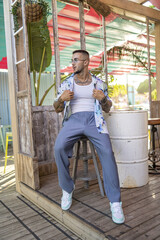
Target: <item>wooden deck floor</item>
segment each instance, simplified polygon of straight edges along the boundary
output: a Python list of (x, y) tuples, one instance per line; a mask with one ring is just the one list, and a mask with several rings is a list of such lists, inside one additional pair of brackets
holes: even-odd
[[(101, 234), (101, 238), (95, 237), (89, 239), (96, 240), (103, 239), (120, 240), (145, 240), (160, 239), (160, 175), (149, 175), (149, 182), (146, 186), (130, 189), (122, 189), (122, 197), (123, 207), (126, 219), (125, 223), (121, 225), (117, 225), (112, 222), (109, 206), (109, 202), (107, 198), (101, 196), (98, 185), (96, 181), (90, 181), (89, 189), (83, 189), (83, 182), (76, 182), (76, 187), (74, 193), (72, 206), (67, 215), (63, 211), (59, 211), (58, 214), (62, 214), (62, 218), (66, 216), (69, 222), (73, 218), (73, 223), (77, 219), (85, 225), (91, 226), (92, 231), (94, 229)], [(0, 240), (5, 240), (22, 239), (26, 240), (31, 239), (58, 240), (63, 239), (82, 239), (70, 231), (63, 225), (59, 223), (49, 215), (48, 216), (45, 212), (22, 196), (15, 192), (14, 175), (14, 171), (10, 165), (6, 174), (0, 174), (0, 224)], [(49, 203), (50, 210), (55, 207), (56, 202), (57, 208), (60, 206), (61, 190), (58, 184), (57, 174), (41, 177), (41, 189), (38, 191), (31, 190), (36, 200), (36, 204), (39, 206), (41, 201), (41, 207)], [(44, 199), (39, 199), (41, 195)], [(104, 235), (107, 238), (103, 238)], [(87, 240), (88, 238), (82, 238)]]
[[(89, 189), (83, 189), (83, 182), (76, 182), (76, 187), (74, 193), (73, 199), (73, 203), (71, 208), (68, 212), (72, 214), (105, 235), (107, 239), (140, 240), (146, 239), (150, 240), (155, 239), (160, 239), (160, 175), (150, 175), (149, 179), (149, 183), (145, 186), (137, 188), (129, 189), (122, 189), (122, 197), (123, 207), (125, 215), (126, 220), (124, 224), (120, 225), (114, 224), (111, 219), (111, 216), (109, 206), (109, 202), (106, 197), (101, 197), (98, 185), (95, 181), (91, 181)], [(57, 174), (41, 178), (41, 189), (39, 190), (43, 195), (51, 200), (60, 204), (61, 194), (61, 190), (58, 185)]]
[(4, 169), (4, 154), (1, 154), (0, 157), (0, 240), (31, 240), (35, 239), (40, 240), (69, 240), (67, 239), (75, 240), (79, 240), (81, 239), (67, 229), (39, 208), (22, 196), (16, 192), (15, 185), (15, 174), (13, 161), (8, 163), (6, 174), (3, 173)]

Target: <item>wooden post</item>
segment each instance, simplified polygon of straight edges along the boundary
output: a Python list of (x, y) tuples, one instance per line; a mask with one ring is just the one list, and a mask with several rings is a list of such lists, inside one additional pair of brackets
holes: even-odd
[[(14, 28), (13, 15), (10, 14), (12, 0), (4, 1), (3, 2), (4, 9), (5, 29), (7, 52), (8, 73), (10, 101), (11, 107), (10, 105), (12, 124), (13, 146), (15, 160), (16, 190), (20, 192), (19, 184), (20, 180), (32, 188), (35, 189), (39, 188), (38, 159), (34, 155), (32, 128), (31, 101), (31, 98), (29, 68), (28, 41), (25, 22), (25, 0), (22, 0), (22, 7), (23, 25), (18, 33), (20, 34), (19, 39), (19, 45), (15, 46), (15, 37), (13, 31)], [(24, 36), (22, 31), (22, 30), (24, 31)], [(26, 66), (23, 64), (27, 63)], [(19, 55), (17, 54), (22, 53)], [(21, 85), (19, 84), (24, 83)]]
[(53, 30), (54, 40), (54, 44), (55, 60), (55, 64), (56, 80), (56, 90), (58, 90), (58, 88), (61, 82), (60, 71), (60, 60), (59, 43), (58, 29), (57, 12), (57, 2), (56, 0), (52, 0), (52, 9), (53, 25)]
[[(58, 29), (57, 10), (57, 0), (52, 0), (52, 10), (53, 26), (54, 43), (54, 47), (55, 63), (55, 69), (56, 85), (56, 94), (61, 83), (60, 66), (60, 59), (59, 42)], [(57, 115), (58, 129), (58, 133), (60, 130), (60, 117), (58, 113)]]
[[(33, 128), (32, 124), (32, 120), (31, 109), (32, 105), (31, 88), (30, 70), (29, 52), (28, 35), (26, 21), (25, 3), (25, 0), (23, 0), (21, 1), (22, 7), (22, 13), (23, 31), (23, 42), (24, 48), (25, 66), (25, 76), (27, 84), (27, 89), (26, 89), (28, 92), (28, 108), (26, 108), (30, 111), (28, 111), (29, 119), (30, 124), (28, 125), (29, 129), (29, 132), (32, 133), (32, 128)], [(33, 141), (32, 134), (30, 136), (30, 153), (33, 158), (35, 154), (34, 151)]]
[(80, 31), (80, 37), (81, 49), (86, 50), (85, 35), (85, 26), (84, 15), (84, 11), (83, 0), (79, 0), (79, 15)]
[(157, 100), (160, 100), (160, 66), (159, 68), (160, 64), (160, 22), (156, 22), (155, 25), (155, 43), (156, 59), (156, 82), (157, 96)]
[(148, 58), (148, 70), (149, 84), (149, 103), (150, 115), (151, 113), (151, 100), (152, 102), (151, 93), (151, 77), (150, 62), (150, 48), (149, 33), (149, 20), (147, 16), (146, 20), (147, 24), (147, 48), (148, 52), (147, 50)]
[(10, 102), (11, 104), (10, 109), (11, 113), (12, 129), (13, 139), (14, 139), (13, 143), (13, 147), (15, 159), (14, 164), (15, 162), (15, 166), (16, 184), (16, 188), (18, 192), (19, 190), (18, 171), (17, 154), (15, 154), (19, 151), (18, 136), (18, 129), (16, 128), (18, 119), (17, 112), (17, 107), (15, 99), (16, 99), (15, 79), (14, 76), (15, 76), (14, 59), (14, 55), (12, 54), (14, 50), (13, 44), (12, 33), (11, 33), (13, 26), (14, 25), (10, 24), (14, 22), (10, 19), (14, 17), (9, 14), (11, 8), (10, 6), (10, 2), (8, 1), (3, 0), (4, 15), (5, 27), (6, 46), (7, 54), (8, 73), (9, 83), (9, 89), (10, 99), (12, 99), (14, 100)]
[(105, 17), (101, 17), (104, 19), (102, 19), (103, 23), (103, 34), (104, 48), (104, 68), (103, 69), (105, 77), (105, 81), (107, 84), (108, 86), (108, 78), (107, 63), (107, 55), (106, 40), (106, 26)]

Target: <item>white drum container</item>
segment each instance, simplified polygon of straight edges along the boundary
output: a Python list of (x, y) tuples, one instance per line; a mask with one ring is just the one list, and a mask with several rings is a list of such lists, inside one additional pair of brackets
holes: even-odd
[(107, 123), (108, 130), (109, 132), (113, 150), (115, 157), (117, 163), (120, 183), (120, 187), (124, 188), (128, 188), (139, 187), (144, 185), (148, 183), (148, 115), (147, 111), (139, 110), (141, 111), (128, 111), (118, 110), (116, 111), (112, 111), (109, 113), (104, 113), (104, 117)]

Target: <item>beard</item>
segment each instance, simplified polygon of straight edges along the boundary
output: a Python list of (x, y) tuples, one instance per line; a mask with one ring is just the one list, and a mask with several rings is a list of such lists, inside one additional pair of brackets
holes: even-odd
[(77, 69), (74, 73), (74, 74), (78, 74), (82, 72), (83, 72), (84, 68), (79, 68), (81, 69)]
[(81, 72), (81, 71), (82, 70), (78, 70), (73, 73), (78, 74)]
[(83, 66), (79, 66), (78, 68), (74, 70), (73, 68), (74, 72), (74, 74), (78, 74), (82, 72), (83, 72), (84, 68)]

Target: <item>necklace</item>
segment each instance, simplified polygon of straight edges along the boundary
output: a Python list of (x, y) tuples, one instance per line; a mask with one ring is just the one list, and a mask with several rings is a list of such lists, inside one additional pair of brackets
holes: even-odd
[(74, 79), (77, 84), (81, 84), (84, 85), (91, 82), (91, 80), (89, 78), (89, 73), (87, 79), (88, 80), (82, 81), (81, 81), (76, 77), (78, 76), (74, 77)]

